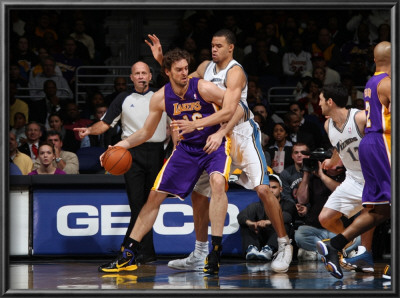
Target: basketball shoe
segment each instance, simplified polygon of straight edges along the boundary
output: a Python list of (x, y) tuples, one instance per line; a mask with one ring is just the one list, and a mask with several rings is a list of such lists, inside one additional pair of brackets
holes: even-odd
[(130, 250), (126, 248), (124, 248), (122, 252), (119, 253), (115, 260), (112, 261), (108, 263), (101, 265), (98, 269), (99, 272), (112, 272), (129, 271), (133, 271), (137, 269), (137, 265), (135, 261), (135, 257), (133, 251)]
[(283, 242), (279, 242), (279, 238), (278, 240), (278, 250), (274, 255), (274, 257), (271, 263), (271, 268), (274, 272), (278, 273), (282, 273), (287, 272), (287, 271), (292, 260), (293, 250), (293, 246), (290, 244), (291, 240), (289, 243)]
[(259, 252), (257, 247), (253, 245), (249, 245), (246, 251), (246, 260), (257, 260)]
[(208, 255), (205, 261), (203, 272), (209, 275), (214, 275), (218, 274), (220, 265), (220, 253), (217, 251), (212, 250)]
[(317, 250), (321, 256), (321, 258), (325, 265), (326, 270), (333, 276), (336, 278), (340, 279), (343, 277), (343, 273), (340, 266), (339, 261), (340, 258), (342, 257), (341, 252), (332, 247), (330, 243), (330, 239), (325, 239), (317, 242)]
[(384, 269), (382, 277), (385, 279), (391, 280), (391, 269), (390, 265), (386, 265)]
[(344, 266), (342, 267), (346, 268), (350, 268), (350, 270), (354, 270), (358, 272), (373, 273), (374, 271), (374, 264), (372, 254), (366, 250), (367, 249), (363, 246), (359, 246), (358, 249), (357, 253), (354, 257), (344, 258), (340, 261), (342, 262)]
[(172, 260), (168, 262), (168, 267), (175, 269), (182, 270), (186, 270), (203, 271), (204, 265), (205, 260), (207, 256), (206, 254), (198, 254), (197, 255), (195, 251), (192, 251), (188, 257), (181, 259)]
[(258, 259), (261, 260), (269, 261), (271, 260), (273, 255), (273, 251), (269, 245), (264, 245), (266, 246), (262, 247), (258, 254)]

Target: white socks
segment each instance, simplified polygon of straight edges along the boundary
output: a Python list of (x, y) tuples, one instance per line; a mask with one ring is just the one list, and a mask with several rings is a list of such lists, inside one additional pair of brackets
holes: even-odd
[(204, 242), (198, 241), (196, 240), (195, 244), (195, 248), (194, 253), (199, 256), (201, 255), (205, 255), (207, 256), (209, 252), (209, 243), (208, 241)]

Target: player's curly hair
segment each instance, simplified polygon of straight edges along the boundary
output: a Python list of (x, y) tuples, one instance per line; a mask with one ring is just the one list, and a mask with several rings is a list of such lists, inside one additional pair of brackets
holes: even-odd
[(164, 56), (162, 64), (162, 73), (165, 73), (165, 70), (171, 70), (171, 67), (174, 62), (179, 61), (183, 59), (187, 60), (188, 64), (190, 64), (190, 54), (185, 50), (183, 50), (179, 48), (176, 48), (172, 50), (167, 52)]

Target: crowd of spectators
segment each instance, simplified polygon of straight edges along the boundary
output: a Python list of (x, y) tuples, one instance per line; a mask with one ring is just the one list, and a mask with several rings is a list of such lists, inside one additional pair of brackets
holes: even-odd
[[(211, 59), (210, 42), (214, 31), (226, 27), (235, 33), (237, 40), (233, 57), (243, 65), (249, 81), (248, 102), (262, 131), (263, 145), (267, 160), (277, 174), (294, 163), (291, 157), (293, 145), (298, 142), (305, 143), (311, 150), (321, 147), (328, 149), (329, 144), (322, 126), (324, 120), (318, 102), (319, 90), (323, 85), (341, 81), (349, 90), (348, 106), (363, 109), (362, 88), (374, 71), (373, 48), (378, 42), (390, 39), (390, 11), (368, 10), (325, 11), (301, 10), (297, 11), (251, 10), (246, 11), (222, 10), (189, 10), (182, 11), (177, 34), (170, 40), (164, 40), (165, 50), (177, 47), (185, 48), (192, 57), (190, 67), (193, 71), (202, 61)], [(29, 12), (24, 10), (11, 10), (10, 15), (9, 81), (10, 129), (18, 146), (22, 148), (32, 157), (31, 145), (39, 146), (38, 141), (47, 141), (47, 131), (58, 131), (64, 150), (76, 154), (83, 147), (100, 146), (104, 148), (110, 143), (99, 138), (81, 141), (72, 128), (91, 125), (100, 119), (98, 113), (104, 113), (111, 102), (122, 91), (127, 90), (128, 77), (119, 77), (114, 79), (114, 92), (106, 95), (93, 88), (87, 90), (85, 106), (78, 105), (75, 93), (76, 68), (83, 65), (103, 65), (110, 51), (105, 45), (104, 21), (111, 11), (103, 10), (54, 10)], [(290, 105), (276, 113), (269, 97), (270, 87), (287, 87)], [(162, 80), (158, 78), (153, 81), (153, 87), (160, 88)], [(108, 139), (118, 140), (118, 129)], [(35, 132), (28, 133), (31, 126), (35, 127)]]

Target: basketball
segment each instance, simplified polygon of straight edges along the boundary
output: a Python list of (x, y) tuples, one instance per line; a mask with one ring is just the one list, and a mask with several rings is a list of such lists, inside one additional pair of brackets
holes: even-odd
[(104, 169), (108, 172), (113, 175), (121, 175), (125, 173), (130, 169), (132, 162), (132, 157), (130, 152), (126, 149), (122, 147), (112, 147), (107, 150), (104, 154), (102, 161)]

